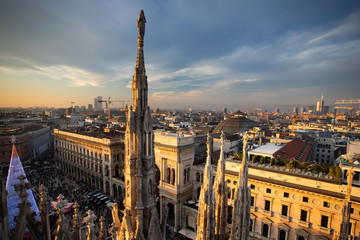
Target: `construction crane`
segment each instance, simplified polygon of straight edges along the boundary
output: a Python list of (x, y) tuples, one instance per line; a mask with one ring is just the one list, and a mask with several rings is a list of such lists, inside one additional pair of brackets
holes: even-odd
[(250, 108), (238, 108), (241, 109), (254, 110), (256, 111), (254, 111), (255, 115), (256, 116), (257, 116), (257, 112), (258, 110), (261, 111), (261, 108), (254, 108), (248, 107)]
[(75, 102), (73, 101), (70, 102), (73, 109), (73, 106)]
[(108, 100), (98, 100), (98, 102), (103, 102), (107, 103), (108, 109), (108, 121), (109, 121), (111, 117), (110, 104), (114, 102), (121, 102), (123, 103), (123, 107), (124, 109), (124, 104), (125, 102), (129, 102), (129, 100), (111, 100), (111, 97), (109, 97)]
[(338, 100), (334, 103), (337, 104), (360, 104), (360, 99), (349, 99), (345, 100)]
[(351, 106), (335, 106), (334, 109), (334, 120), (336, 117), (337, 113), (337, 109), (349, 109), (347, 110), (352, 111), (354, 108)]

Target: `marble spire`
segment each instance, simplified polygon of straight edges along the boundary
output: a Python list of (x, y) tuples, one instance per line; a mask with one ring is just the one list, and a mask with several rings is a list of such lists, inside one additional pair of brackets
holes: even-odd
[(243, 137), (243, 157), (241, 165), (239, 174), (239, 178), (235, 195), (232, 217), (231, 235), (230, 238), (232, 240), (245, 240), (249, 239), (250, 214), (250, 206), (251, 196), (250, 189), (248, 186), (248, 176), (247, 153), (247, 145), (248, 137), (246, 132)]
[(224, 140), (224, 134), (222, 131), (221, 136), (221, 147), (219, 161), (218, 161), (216, 177), (214, 184), (215, 198), (216, 205), (215, 206), (215, 217), (216, 221), (215, 230), (215, 239), (220, 240), (227, 239), (227, 210), (228, 206), (227, 199), (228, 193), (227, 186), (225, 178), (225, 163)]
[(215, 223), (214, 213), (215, 197), (213, 187), (213, 177), (211, 161), (211, 151), (212, 139), (209, 133), (208, 135), (207, 144), (207, 158), (204, 173), (203, 183), (201, 189), (199, 200), (199, 204), (197, 222), (197, 240), (210, 240), (215, 239), (215, 231), (214, 233)]
[(342, 212), (342, 221), (340, 229), (339, 240), (345, 240), (349, 238), (350, 231), (350, 227), (351, 207), (352, 206), (351, 199), (351, 195), (352, 187), (353, 177), (355, 173), (352, 166), (347, 172), (347, 189), (344, 201), (344, 204)]
[(156, 207), (155, 175), (156, 171), (154, 153), (154, 139), (150, 113), (150, 108), (148, 105), (148, 86), (145, 68), (144, 53), (143, 49), (144, 45), (145, 26), (146, 20), (143, 9), (141, 9), (137, 23), (139, 33), (138, 40), (138, 48), (136, 65), (132, 83), (132, 107), (127, 109), (127, 123), (125, 135), (125, 165), (124, 169), (125, 183), (125, 190), (124, 207), (125, 205), (124, 215), (121, 228), (119, 225), (119, 237), (125, 235), (126, 239), (161, 239), (161, 234), (158, 215)]

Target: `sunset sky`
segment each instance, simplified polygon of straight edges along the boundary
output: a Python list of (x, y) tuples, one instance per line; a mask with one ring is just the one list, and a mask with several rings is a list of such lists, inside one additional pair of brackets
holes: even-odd
[(0, 107), (23, 107), (38, 106), (69, 107), (73, 101), (80, 106), (92, 103), (95, 96), (101, 96), (127, 100), (131, 98), (130, 85), (135, 68), (138, 35), (136, 23), (140, 9), (144, 9), (147, 22), (145, 37), (145, 62), (149, 84), (149, 103), (151, 107), (170, 108), (219, 109), (225, 106), (232, 110), (241, 107), (269, 107), (275, 104), (315, 104), (324, 92), (325, 105), (333, 105), (337, 99), (360, 98), (360, 1), (350, 0), (346, 1), (280, 0), (276, 1), (260, 0), (202, 0), (176, 0), (162, 1), (158, 0), (128, 1), (115, 0), (97, 1), (71, 0), (57, 1), (20, 0), (16, 1), (2, 1), (0, 8)]

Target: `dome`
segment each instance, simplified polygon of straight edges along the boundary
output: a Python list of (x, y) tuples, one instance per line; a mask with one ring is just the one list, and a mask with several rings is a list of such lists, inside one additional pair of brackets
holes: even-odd
[(235, 134), (233, 133), (243, 132), (253, 128), (254, 127), (258, 125), (253, 121), (247, 118), (246, 114), (240, 111), (237, 111), (231, 115), (231, 118), (222, 121), (218, 124), (214, 130), (214, 133), (219, 133), (222, 131), (229, 134)]

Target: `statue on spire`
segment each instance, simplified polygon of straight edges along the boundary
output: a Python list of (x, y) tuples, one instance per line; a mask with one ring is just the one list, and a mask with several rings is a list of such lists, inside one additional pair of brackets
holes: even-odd
[(140, 11), (139, 18), (137, 21), (138, 31), (139, 31), (139, 35), (143, 40), (145, 32), (145, 27), (146, 19), (144, 13), (145, 12), (141, 9)]

